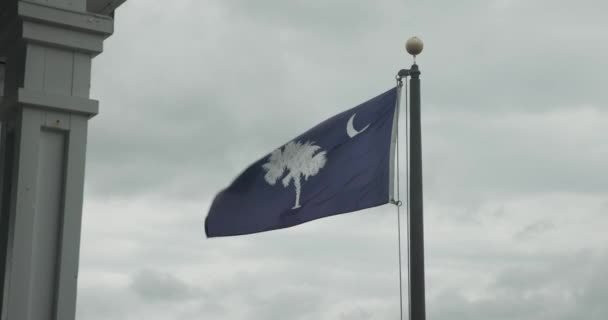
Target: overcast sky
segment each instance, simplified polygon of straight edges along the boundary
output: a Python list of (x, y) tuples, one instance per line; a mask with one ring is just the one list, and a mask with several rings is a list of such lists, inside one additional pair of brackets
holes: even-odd
[(421, 69), (422, 97), (427, 309), (428, 319), (608, 319), (608, 235), (605, 230), (608, 225), (608, 95), (605, 87), (608, 55), (606, 1), (493, 0), (439, 1), (279, 1), (216, 0), (144, 1), (129, 0), (116, 11), (115, 32), (93, 64), (92, 97), (100, 100), (100, 114), (90, 121), (77, 314), (79, 320), (116, 319), (217, 319), (228, 320), (397, 319), (399, 310), (397, 255), (396, 210), (390, 205), (315, 221), (288, 229), (247, 236), (207, 240), (202, 225), (215, 193), (228, 185), (246, 166), (328, 117), (358, 104), (394, 86), (394, 73), (412, 63), (402, 47), (406, 38), (417, 34), (426, 44), (418, 60)]

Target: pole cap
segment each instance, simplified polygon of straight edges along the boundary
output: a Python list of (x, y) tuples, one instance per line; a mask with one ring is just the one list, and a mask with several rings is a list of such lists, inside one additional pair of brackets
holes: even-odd
[(423, 44), (422, 40), (417, 37), (412, 37), (407, 40), (405, 47), (408, 53), (414, 56), (414, 57), (422, 52), (423, 48)]

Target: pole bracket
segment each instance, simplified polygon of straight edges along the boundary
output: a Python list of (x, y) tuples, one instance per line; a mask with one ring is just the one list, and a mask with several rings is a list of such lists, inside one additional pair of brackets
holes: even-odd
[(410, 69), (400, 69), (396, 76), (396, 79), (400, 80), (409, 76), (410, 74)]
[(420, 74), (420, 72), (419, 68), (417, 64), (413, 64), (411, 68), (412, 69), (402, 69), (397, 73), (396, 78), (398, 81), (402, 79), (410, 76), (413, 78), (419, 78)]

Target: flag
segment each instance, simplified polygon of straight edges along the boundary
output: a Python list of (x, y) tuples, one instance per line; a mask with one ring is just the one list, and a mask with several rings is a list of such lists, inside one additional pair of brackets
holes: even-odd
[(205, 232), (208, 237), (230, 236), (254, 233), (289, 227), (320, 218), (382, 205), (390, 201), (393, 196), (393, 172), (398, 110), (399, 88), (393, 88), (355, 107), (330, 118), (276, 149), (250, 166), (227, 187), (216, 196), (205, 221)]

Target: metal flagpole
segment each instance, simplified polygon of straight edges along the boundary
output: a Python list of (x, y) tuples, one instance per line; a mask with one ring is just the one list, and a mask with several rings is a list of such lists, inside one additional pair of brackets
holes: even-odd
[[(422, 163), (421, 154), (420, 88), (420, 73), (419, 68), (415, 61), (416, 56), (423, 50), (423, 42), (415, 36), (406, 41), (406, 50), (414, 56), (414, 63), (410, 69), (401, 69), (396, 76), (399, 84), (403, 78), (410, 77), (410, 91), (409, 95), (410, 101), (409, 110), (409, 124), (406, 118), (406, 132), (409, 126), (408, 156), (406, 160), (408, 165), (408, 195), (407, 199), (408, 219), (408, 235), (409, 297), (409, 320), (425, 320), (424, 248), (423, 223)], [(401, 260), (401, 251), (399, 247), (399, 263)], [(400, 297), (401, 295), (401, 274), (400, 275)], [(401, 263), (398, 268), (401, 272)], [(402, 310), (402, 304), (399, 309)]]
[(420, 107), (421, 103), (420, 90), (420, 73), (419, 68), (415, 61), (415, 57), (422, 51), (423, 45), (420, 39), (413, 37), (408, 40), (406, 44), (407, 51), (414, 56), (414, 63), (409, 71), (410, 81), (410, 139), (409, 144), (410, 162), (409, 205), (410, 213), (408, 234), (410, 243), (409, 260), (410, 264), (409, 275), (410, 320), (425, 320), (425, 286), (424, 261), (423, 205), (422, 174), (421, 137), (421, 124)]

